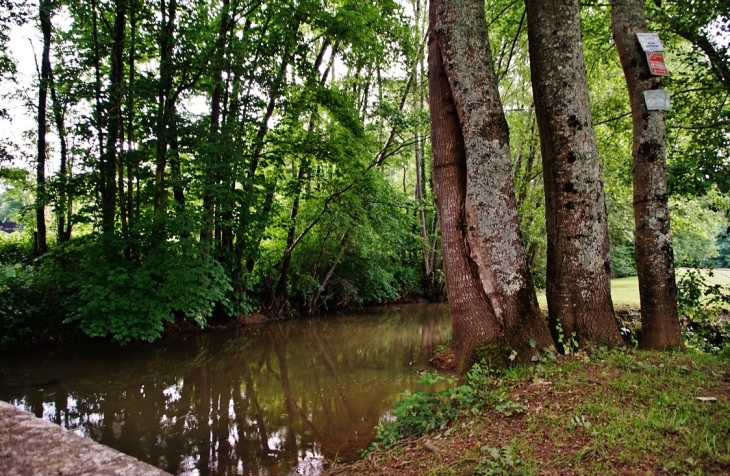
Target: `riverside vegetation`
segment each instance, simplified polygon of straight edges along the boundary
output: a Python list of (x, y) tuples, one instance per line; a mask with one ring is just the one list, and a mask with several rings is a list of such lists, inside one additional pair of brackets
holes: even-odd
[[(730, 301), (726, 279), (716, 280), (712, 271), (689, 269), (681, 272), (678, 285), (684, 337), (688, 352), (658, 353), (636, 349), (636, 323), (631, 312), (622, 312), (622, 330), (627, 346), (610, 349), (598, 345), (558, 355), (554, 347), (542, 349), (531, 365), (497, 368), (485, 359), (473, 365), (461, 382), (449, 377), (427, 372), (418, 379), (424, 389), (404, 393), (393, 405), (393, 410), (378, 427), (378, 439), (363, 451), (363, 459), (351, 465), (335, 465), (327, 474), (438, 475), (624, 474), (726, 474), (730, 469), (730, 321), (727, 308)], [(561, 342), (573, 338), (562, 335)]]
[[(553, 356), (548, 351), (540, 363), (496, 371), (484, 363), (473, 365), (463, 385), (452, 390), (431, 390), (407, 396), (395, 404), (393, 416), (399, 418), (380, 427), (379, 440), (368, 449), (364, 458), (350, 465), (333, 465), (327, 475), (420, 475), (653, 474), (727, 474), (730, 467), (730, 354), (664, 353), (617, 348), (610, 350), (597, 346), (565, 356)], [(443, 377), (423, 376), (422, 383), (433, 386)], [(715, 397), (717, 401), (701, 401), (696, 397)]]

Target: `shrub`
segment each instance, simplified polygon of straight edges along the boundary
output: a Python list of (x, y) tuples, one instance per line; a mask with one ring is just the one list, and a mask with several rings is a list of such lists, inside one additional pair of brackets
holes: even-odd
[(704, 352), (718, 353), (725, 347), (730, 347), (730, 317), (726, 308), (730, 303), (730, 290), (718, 284), (711, 284), (707, 279), (713, 277), (713, 273), (711, 269), (706, 273), (696, 265), (693, 269), (686, 270), (681, 276), (678, 283), (678, 307), (681, 318), (684, 338), (688, 347)]
[(83, 332), (92, 337), (110, 337), (122, 343), (135, 339), (152, 341), (159, 336), (165, 322), (173, 321), (175, 313), (181, 313), (202, 327), (210, 316), (216, 303), (225, 301), (226, 294), (231, 288), (227, 277), (221, 265), (204, 252), (200, 244), (194, 238), (166, 239), (156, 244), (149, 243), (139, 248), (142, 252), (137, 257), (128, 259), (109, 259), (104, 243), (96, 240), (86, 251), (76, 270), (70, 285), (72, 293), (65, 302), (70, 315), (65, 322), (75, 322)]

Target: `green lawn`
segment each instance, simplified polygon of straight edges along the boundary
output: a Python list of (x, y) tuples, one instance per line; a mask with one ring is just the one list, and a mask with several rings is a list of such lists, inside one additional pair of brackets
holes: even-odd
[[(638, 287), (638, 277), (629, 277), (614, 279), (611, 282), (612, 296), (614, 305), (621, 306), (625, 306), (640, 307)], [(715, 269), (713, 277), (707, 279), (712, 284), (730, 285), (730, 269)], [(547, 304), (545, 290), (540, 290), (538, 293), (538, 300), (541, 308), (547, 309)], [(684, 267), (677, 270), (678, 279), (685, 270)]]

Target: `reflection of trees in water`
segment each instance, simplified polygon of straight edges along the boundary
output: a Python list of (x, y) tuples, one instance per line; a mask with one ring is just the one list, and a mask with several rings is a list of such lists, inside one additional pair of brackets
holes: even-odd
[[(9, 399), (48, 419), (171, 472), (184, 473), (197, 469), (202, 474), (286, 474), (307, 454), (351, 458), (372, 439), (374, 426), (400, 392), (412, 387), (414, 374), (406, 367), (411, 360), (427, 360), (435, 345), (446, 340), (450, 321), (422, 306), (415, 313), (387, 312), (372, 316), (358, 316), (280, 323), (242, 332), (204, 334), (121, 351), (77, 356), (2, 371), (17, 383), (13, 388), (0, 388), (0, 399)], [(41, 390), (23, 383), (23, 378), (12, 375), (32, 375), (39, 381), (46, 379), (60, 382)]]

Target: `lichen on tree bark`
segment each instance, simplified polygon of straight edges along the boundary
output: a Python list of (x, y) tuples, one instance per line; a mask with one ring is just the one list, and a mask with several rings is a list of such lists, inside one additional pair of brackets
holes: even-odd
[(546, 2), (539, 0), (527, 0), (528, 35), (533, 92), (540, 134), (546, 201), (546, 219), (548, 239), (547, 294), (551, 329), (557, 341), (559, 323), (567, 337), (575, 331), (578, 342), (597, 341), (612, 345), (621, 343), (610, 294), (610, 270), (607, 220), (601, 170), (592, 123), (583, 55), (578, 1)]
[[(435, 87), (442, 78), (430, 70), (433, 95), (449, 93), (457, 114), (454, 125), (463, 141), (461, 162), (463, 190), (460, 190), (459, 207), (463, 220), (459, 225), (473, 279), (478, 278), (479, 294), (486, 295), (486, 305), (503, 347), (518, 351), (520, 359), (529, 361), (531, 354), (530, 339), (535, 339), (538, 348), (549, 346), (552, 341), (540, 312), (527, 262), (524, 244), (519, 227), (509, 147), (509, 132), (500, 99), (490, 53), (483, 2), (472, 0), (433, 0), (431, 6), (431, 22), (430, 55), (440, 53), (448, 83), (440, 86), (440, 94)], [(437, 116), (438, 97), (432, 97), (431, 109), (434, 164), (434, 184), (437, 194), (440, 217), (454, 212), (439, 197), (439, 176), (436, 169), (440, 161), (437, 143), (443, 125), (432, 121)], [(448, 272), (446, 278), (453, 319), (454, 303), (461, 302), (461, 296), (454, 296)], [(445, 264), (455, 257), (447, 257), (447, 244), (443, 241)]]
[(660, 350), (683, 346), (677, 307), (677, 291), (675, 277), (672, 238), (669, 216), (666, 171), (666, 127), (664, 111), (648, 111), (644, 101), (643, 91), (663, 88), (663, 78), (651, 75), (644, 53), (636, 36), (636, 32), (647, 32), (643, 2), (639, 0), (612, 0), (612, 27), (614, 39), (622, 65), (630, 97), (633, 127), (633, 202), (634, 206), (636, 259), (640, 294), (642, 326), (641, 347)]

